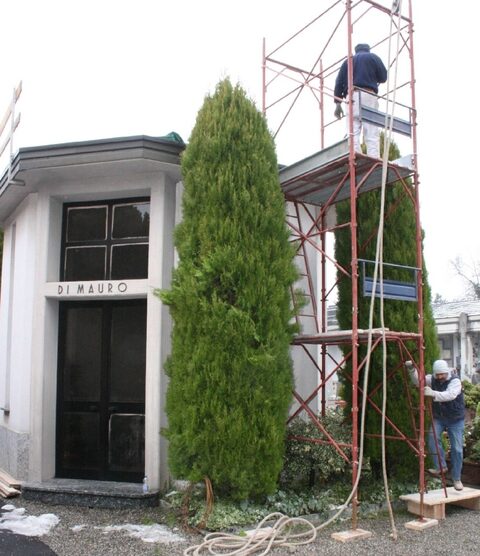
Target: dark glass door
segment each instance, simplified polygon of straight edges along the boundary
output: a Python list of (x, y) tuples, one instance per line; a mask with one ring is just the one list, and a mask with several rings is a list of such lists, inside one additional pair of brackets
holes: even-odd
[(127, 301), (66, 302), (60, 303), (57, 423), (57, 477), (86, 478), (100, 480), (141, 481), (144, 473), (144, 426), (146, 335), (146, 300), (131, 300)]

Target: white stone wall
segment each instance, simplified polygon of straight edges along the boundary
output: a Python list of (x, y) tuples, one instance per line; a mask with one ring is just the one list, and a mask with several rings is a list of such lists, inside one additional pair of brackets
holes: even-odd
[(0, 415), (1, 446), (0, 455), (0, 467), (11, 469), (21, 478), (25, 478), (28, 470), (28, 458), (25, 452), (25, 443), (31, 432), (30, 426), (31, 412), (30, 383), (32, 362), (32, 352), (35, 268), (36, 260), (36, 216), (38, 199), (36, 194), (31, 194), (21, 204), (7, 222), (4, 231), (4, 256), (2, 274), (2, 289), (0, 305), (0, 406), (4, 408)]

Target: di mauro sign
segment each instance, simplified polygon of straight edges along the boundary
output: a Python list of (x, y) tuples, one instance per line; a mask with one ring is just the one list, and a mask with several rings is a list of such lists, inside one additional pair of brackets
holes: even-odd
[(115, 298), (142, 297), (147, 295), (147, 280), (102, 281), (68, 282), (50, 282), (45, 285), (45, 296), (51, 298), (73, 299), (84, 298)]
[[(104, 294), (124, 294), (128, 292), (128, 286), (126, 282), (92, 282), (88, 283), (76, 283), (72, 284), (72, 294), (81, 295)], [(64, 284), (58, 284), (57, 289), (58, 296), (66, 295), (70, 295), (70, 286), (69, 282)]]

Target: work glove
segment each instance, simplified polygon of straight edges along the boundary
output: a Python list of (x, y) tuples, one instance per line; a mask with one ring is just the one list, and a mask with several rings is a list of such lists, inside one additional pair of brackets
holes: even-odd
[(337, 119), (341, 119), (344, 115), (343, 109), (341, 103), (336, 103), (334, 114)]
[(416, 370), (416, 369), (414, 366), (412, 361), (408, 360), (409, 361), (405, 361), (404, 365), (408, 371), (410, 378), (413, 381), (411, 382), (415, 382)]
[(426, 397), (430, 397), (434, 398), (435, 397), (435, 393), (433, 389), (431, 387), (427, 386), (425, 387), (424, 388), (424, 396)]

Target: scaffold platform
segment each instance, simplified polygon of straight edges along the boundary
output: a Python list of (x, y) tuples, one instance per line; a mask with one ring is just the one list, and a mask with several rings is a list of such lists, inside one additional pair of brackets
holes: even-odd
[[(350, 198), (350, 176), (348, 139), (345, 139), (314, 154), (280, 170), (279, 174), (281, 187), (287, 201), (300, 201), (314, 205), (320, 206)], [(358, 194), (380, 188), (382, 181), (382, 169), (383, 163), (381, 159), (375, 159), (360, 153), (355, 153), (355, 162), (356, 188)], [(388, 162), (387, 171), (387, 185), (412, 176), (414, 172), (410, 156)]]

